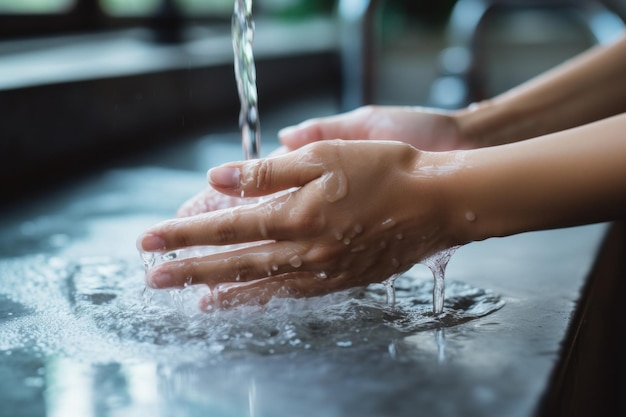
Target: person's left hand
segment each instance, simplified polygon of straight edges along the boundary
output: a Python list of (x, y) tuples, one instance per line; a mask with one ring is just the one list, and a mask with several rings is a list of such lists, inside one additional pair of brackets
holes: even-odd
[[(227, 195), (219, 192), (210, 186), (194, 195), (182, 204), (178, 209), (176, 213), (176, 217), (186, 217), (217, 210), (249, 204), (257, 202), (258, 198), (254, 197), (249, 197), (238, 195)], [(284, 154), (288, 152), (287, 147), (282, 146), (277, 148), (268, 155), (268, 157), (276, 156)]]
[(252, 245), (230, 251), (164, 263), (147, 272), (147, 284), (153, 287), (181, 287), (190, 281), (194, 284), (203, 283), (214, 289), (212, 298), (205, 300), (205, 307), (221, 307), (241, 303), (265, 303), (273, 296), (313, 296), (382, 281), (409, 268), (423, 258), (458, 243), (446, 229), (436, 176), (419, 169), (420, 164), (430, 168), (446, 155), (425, 153), (409, 145), (397, 142), (357, 141), (319, 141), (284, 155), (266, 159), (226, 164), (210, 171), (210, 185), (226, 195), (259, 197), (279, 192), (275, 197), (252, 204), (163, 222), (147, 230), (138, 240), (139, 250), (159, 252), (194, 246), (217, 245), (258, 242)]

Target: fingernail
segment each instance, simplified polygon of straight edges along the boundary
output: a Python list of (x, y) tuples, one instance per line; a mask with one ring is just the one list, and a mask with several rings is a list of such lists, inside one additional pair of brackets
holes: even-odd
[(209, 170), (208, 175), (209, 182), (213, 185), (223, 188), (237, 188), (239, 187), (241, 172), (240, 168), (236, 167), (226, 166), (220, 166)]
[(160, 237), (152, 234), (146, 234), (142, 237), (140, 237), (139, 243), (139, 249), (149, 252), (162, 251), (166, 249), (166, 244), (164, 240)]
[(215, 299), (212, 293), (209, 293), (201, 298), (199, 302), (199, 306), (200, 310), (206, 313), (212, 312), (213, 311), (217, 309), (217, 304)]
[(154, 288), (161, 288), (171, 286), (172, 277), (170, 273), (162, 271), (153, 271), (148, 273), (146, 277), (146, 283), (149, 287)]

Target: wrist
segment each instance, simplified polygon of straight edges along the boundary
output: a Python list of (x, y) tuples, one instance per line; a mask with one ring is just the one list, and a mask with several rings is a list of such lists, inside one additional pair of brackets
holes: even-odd
[(504, 167), (499, 166), (504, 155), (500, 154), (501, 146), (482, 149), (459, 150), (432, 154), (429, 165), (440, 168), (431, 171), (432, 182), (437, 203), (437, 211), (441, 214), (440, 221), (442, 235), (448, 247), (484, 240), (492, 237), (508, 235), (514, 225), (507, 222), (506, 200), (499, 198), (504, 194), (500, 183), (502, 179), (493, 175)]
[(549, 108), (548, 104), (512, 90), (499, 96), (473, 104), (463, 109), (456, 111), (454, 116), (457, 121), (459, 131), (464, 138), (476, 148), (507, 144), (550, 133), (555, 130), (553, 117), (548, 118), (544, 117)]
[(420, 204), (420, 206), (428, 206), (431, 212), (428, 216), (426, 225), (417, 223), (414, 227), (422, 230), (424, 236), (432, 237), (434, 246), (433, 251), (437, 251), (465, 244), (475, 240), (483, 240), (482, 236), (476, 228), (476, 215), (460, 185), (466, 169), (465, 158), (466, 153), (473, 151), (456, 150), (441, 152), (422, 152), (414, 170), (414, 176), (417, 183), (416, 196), (413, 200), (431, 204)]
[(518, 140), (515, 136), (520, 136), (517, 131), (516, 122), (520, 118), (516, 116), (516, 112), (509, 108), (504, 104), (498, 103), (494, 100), (486, 100), (476, 103), (474, 103), (463, 109), (456, 111), (454, 116), (461, 136), (466, 138), (467, 142), (471, 144), (473, 148), (478, 148), (497, 145)]

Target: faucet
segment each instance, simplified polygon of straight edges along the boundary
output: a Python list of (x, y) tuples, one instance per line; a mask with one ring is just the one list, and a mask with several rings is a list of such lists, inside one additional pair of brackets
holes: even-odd
[(342, 90), (341, 105), (343, 112), (364, 105), (374, 103), (375, 96), (376, 58), (376, 39), (377, 23), (375, 19), (379, 8), (383, 2), (382, 0), (338, 0), (338, 12), (340, 36), (340, 47), (342, 75)]

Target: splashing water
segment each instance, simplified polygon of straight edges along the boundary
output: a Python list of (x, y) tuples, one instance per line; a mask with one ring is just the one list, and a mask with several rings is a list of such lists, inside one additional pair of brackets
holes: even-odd
[(438, 315), (443, 313), (444, 300), (445, 294), (445, 271), (451, 256), (455, 253), (459, 246), (455, 246), (436, 253), (427, 258), (423, 259), (420, 263), (428, 267), (432, 272), (434, 281), (432, 301), (433, 307), (433, 314)]
[(429, 281), (401, 275), (394, 282), (397, 297), (393, 306), (388, 305), (387, 292), (383, 285), (372, 285), (366, 289), (346, 291), (319, 297), (301, 299), (273, 298), (265, 307), (241, 306), (204, 313), (198, 307), (199, 300), (211, 291), (204, 285), (188, 285), (181, 289), (167, 290), (143, 289), (143, 267), (135, 261), (105, 257), (79, 258), (73, 261), (40, 255), (0, 261), (0, 299), (13, 306), (14, 315), (3, 323), (3, 330), (0, 334), (0, 351), (26, 349), (38, 355), (66, 355), (90, 362), (99, 362), (147, 359), (169, 363), (174, 358), (185, 361), (236, 354), (278, 354), (301, 350), (320, 350), (352, 348), (372, 343), (385, 343), (421, 331), (453, 326), (484, 316), (502, 307), (504, 303), (498, 295), (458, 282), (449, 282), (446, 289), (445, 313), (437, 315), (432, 314), (432, 285)]
[(236, 0), (232, 20), (232, 39), (235, 58), (234, 69), (241, 106), (239, 118), (239, 124), (242, 131), (242, 145), (246, 159), (258, 158), (260, 154), (261, 139), (258, 109), (258, 98), (256, 82), (256, 71), (252, 47), (254, 39), (255, 26), (252, 14), (252, 0)]

